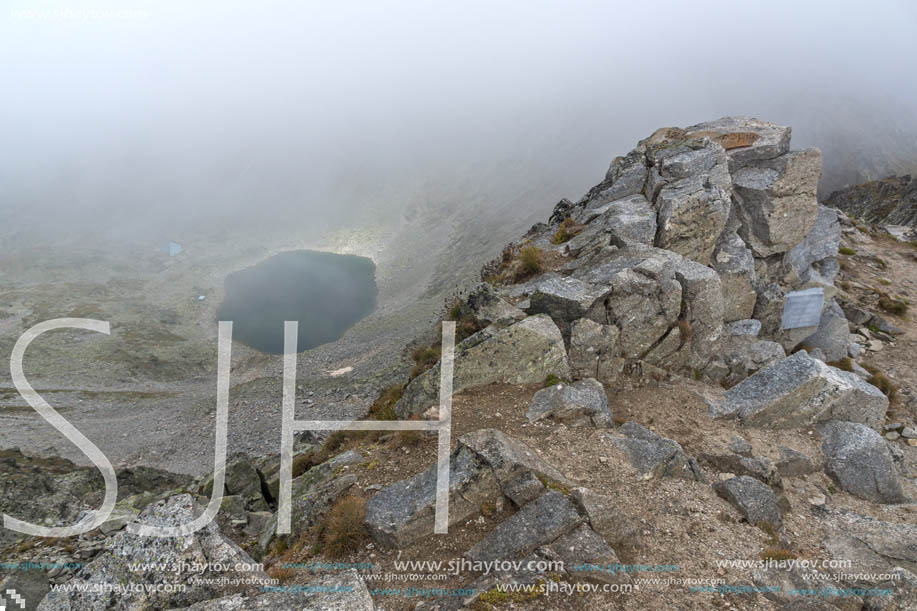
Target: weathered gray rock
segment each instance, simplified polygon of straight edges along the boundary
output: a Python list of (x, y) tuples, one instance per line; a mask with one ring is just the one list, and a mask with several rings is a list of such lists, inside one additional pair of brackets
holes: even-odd
[(782, 479), (774, 463), (766, 457), (744, 456), (731, 453), (720, 454), (716, 453), (703, 453), (698, 456), (701, 463), (709, 465), (715, 470), (721, 473), (730, 473), (737, 476), (747, 476), (752, 477), (778, 490), (782, 488)]
[(486, 324), (508, 325), (523, 319), (527, 316), (521, 309), (517, 308), (501, 298), (492, 285), (485, 283), (481, 283), (470, 292), (465, 301), (477, 319)]
[(726, 336), (736, 336), (757, 337), (761, 329), (761, 324), (760, 320), (750, 319), (744, 320), (737, 320), (725, 326), (725, 332)]
[[(366, 523), (372, 537), (378, 544), (388, 547), (403, 547), (423, 537), (433, 534), (436, 490), (437, 464), (433, 464), (429, 469), (418, 475), (395, 483), (379, 491), (367, 504)], [(498, 498), (501, 494), (500, 485), (481, 457), (466, 447), (460, 446), (450, 456), (449, 489), (449, 525), (451, 526), (480, 512), (482, 503)]]
[(612, 584), (621, 583), (630, 583), (631, 579), (625, 572), (612, 572), (606, 569), (617, 564), (619, 560), (615, 552), (604, 539), (595, 532), (586, 524), (582, 524), (572, 532), (562, 536), (549, 546), (556, 556), (563, 561), (566, 572), (575, 578), (580, 578), (595, 582)]
[[(825, 521), (825, 547), (832, 558), (851, 562), (857, 570), (844, 572), (854, 574), (873, 574), (892, 573), (896, 567), (902, 567), (912, 572), (917, 571), (917, 527), (912, 523), (893, 523), (879, 520), (849, 511), (833, 511)], [(868, 586), (873, 582), (862, 579), (853, 582)]]
[(730, 171), (734, 172), (750, 162), (773, 159), (790, 151), (791, 127), (782, 126), (748, 117), (732, 116), (698, 124), (685, 129), (689, 137), (707, 137), (719, 143), (728, 152)]
[(736, 171), (732, 176), (737, 205), (736, 211), (741, 223), (739, 233), (757, 256), (764, 257), (788, 251), (801, 242), (814, 226), (818, 213), (816, 190), (821, 171), (821, 153), (816, 149), (807, 149), (802, 151), (792, 152), (770, 160), (754, 162)]
[(843, 489), (857, 496), (879, 503), (901, 503), (907, 500), (901, 487), (893, 458), (884, 439), (873, 429), (858, 423), (834, 421), (825, 424), (818, 428), (823, 440), (822, 451), (826, 460), (825, 472)]
[(575, 278), (562, 276), (555, 274), (545, 274), (535, 287), (530, 297), (530, 304), (526, 311), (530, 314), (546, 314), (550, 316), (565, 337), (569, 337), (571, 324), (576, 320), (584, 317), (595, 307), (603, 309), (602, 301), (610, 289), (588, 284)]
[(819, 349), (825, 354), (825, 359), (829, 362), (837, 361), (847, 356), (849, 332), (849, 325), (843, 311), (836, 301), (833, 301), (824, 309), (816, 332), (805, 339), (805, 343), (815, 349)]
[(593, 377), (605, 383), (614, 382), (623, 367), (623, 359), (616, 357), (616, 349), (617, 339), (620, 333), (617, 327), (613, 325), (601, 324), (589, 319), (580, 319), (573, 322), (570, 335), (570, 344), (568, 352), (573, 378), (580, 379)]
[(717, 417), (737, 416), (745, 426), (776, 428), (794, 428), (834, 419), (841, 419), (873, 425), (883, 421), (888, 404), (886, 397), (848, 372), (843, 372), (809, 356), (805, 351), (801, 351), (753, 375), (727, 391), (723, 403), (717, 409)]
[(732, 185), (730, 181), (726, 155), (721, 146), (707, 140), (685, 142), (679, 146), (667, 142), (660, 148), (649, 148), (647, 155), (659, 177), (657, 184), (663, 185), (653, 197), (653, 205), (657, 212), (657, 224), (655, 245), (706, 265), (710, 260), (719, 237), (728, 222), (731, 207)]
[(368, 589), (356, 570), (350, 569), (322, 576), (305, 584), (300, 588), (281, 591), (268, 592), (253, 596), (237, 594), (194, 604), (185, 611), (374, 611), (375, 607)]
[(570, 532), (582, 523), (583, 519), (569, 499), (558, 491), (548, 491), (536, 500), (526, 505), (518, 512), (508, 519), (501, 523), (482, 540), (466, 552), (465, 556), (473, 562), (483, 562), (521, 557), (531, 553), (540, 546), (549, 544), (561, 536)]
[(714, 488), (717, 493), (740, 511), (750, 524), (757, 525), (768, 524), (774, 527), (780, 527), (782, 523), (782, 515), (775, 495), (770, 487), (753, 477), (745, 475), (714, 483)]
[(719, 349), (718, 341), (723, 333), (724, 306), (722, 289), (719, 276), (710, 268), (690, 260), (682, 260), (676, 267), (676, 278), (682, 288), (682, 297), (681, 320), (687, 323), (690, 333), (691, 353), (697, 358), (688, 364), (701, 368)]
[(605, 436), (615, 446), (623, 451), (631, 464), (643, 478), (674, 477), (697, 480), (702, 478), (700, 469), (695, 460), (684, 453), (680, 445), (675, 441), (664, 438), (634, 422), (627, 422), (616, 431), (616, 435)]
[[(304, 532), (319, 522), (337, 499), (346, 493), (356, 482), (356, 475), (346, 473), (345, 469), (357, 465), (363, 461), (362, 455), (352, 450), (340, 454), (325, 462), (312, 468), (302, 475), (291, 481), (291, 528), (293, 534)], [(277, 530), (277, 513), (267, 522), (258, 539), (258, 543), (252, 553), (260, 559), (266, 554)]]
[(636, 359), (642, 356), (674, 326), (681, 309), (682, 288), (675, 277), (675, 262), (670, 253), (652, 248), (625, 249), (604, 263), (576, 275), (585, 281), (596, 285), (610, 287), (607, 298), (603, 300), (603, 311), (590, 311), (590, 318), (601, 324), (613, 324), (619, 331), (615, 351), (624, 358)]
[(637, 523), (620, 509), (618, 502), (611, 497), (601, 495), (583, 488), (578, 488), (571, 493), (571, 498), (576, 505), (582, 515), (586, 517), (593, 530), (597, 533), (614, 548), (633, 548), (640, 544), (642, 533)]
[(544, 492), (545, 488), (534, 472), (529, 471), (510, 481), (503, 486), (503, 492), (517, 507), (521, 507), (540, 496)]
[(786, 355), (782, 346), (775, 342), (764, 340), (758, 340), (751, 336), (732, 336), (723, 341), (720, 350), (720, 356), (730, 372), (723, 381), (727, 387), (733, 386), (750, 376), (784, 359)]
[(752, 455), (753, 447), (749, 442), (739, 435), (733, 435), (733, 436), (728, 445), (728, 449), (733, 453), (749, 457)]
[(460, 440), (460, 445), (469, 448), (481, 457), (501, 485), (505, 485), (517, 478), (533, 472), (555, 482), (566, 483), (566, 478), (555, 468), (539, 457), (535, 451), (524, 443), (500, 431), (493, 429), (483, 429), (465, 434)]
[[(571, 374), (563, 339), (557, 326), (545, 313), (529, 317), (506, 328), (489, 327), (468, 338), (456, 346), (455, 353), (453, 385), (454, 392), (494, 383), (524, 384), (542, 382), (550, 373), (567, 379)], [(403, 419), (422, 412), (439, 401), (440, 364), (437, 365), (410, 381), (396, 407), (397, 416)]]
[(816, 268), (815, 263), (831, 258), (837, 257), (841, 234), (837, 213), (834, 209), (819, 205), (815, 223), (810, 231), (801, 242), (788, 251), (784, 256), (784, 263), (795, 271), (801, 283), (818, 283), (833, 284), (834, 276), (826, 278), (822, 276), (823, 266)]
[(727, 322), (752, 318), (757, 298), (755, 268), (752, 251), (738, 235), (724, 233), (719, 239), (711, 261), (712, 266), (720, 276), (724, 305), (723, 319)]
[(891, 578), (877, 585), (888, 593), (876, 594), (866, 599), (862, 611), (909, 611), (917, 608), (917, 575), (901, 566), (893, 568), (889, 574)]
[(527, 416), (530, 422), (549, 417), (555, 420), (577, 426), (590, 424), (596, 427), (612, 427), (612, 418), (604, 388), (596, 379), (589, 378), (570, 384), (561, 383), (538, 391), (533, 397)]
[[(151, 608), (162, 609), (186, 606), (225, 594), (225, 588), (208, 582), (223, 577), (242, 580), (250, 579), (254, 582), (248, 589), (253, 592), (270, 578), (254, 564), (254, 560), (234, 543), (222, 535), (215, 521), (193, 534), (172, 538), (144, 537), (121, 531), (105, 541), (104, 551), (79, 571), (69, 583), (86, 587), (86, 591), (51, 591), (37, 607), (43, 611), (67, 611), (81, 609), (101, 609), (130, 610)], [(181, 494), (151, 505), (145, 509), (138, 519), (142, 524), (170, 527), (190, 523), (204, 511), (189, 494)], [(154, 566), (132, 570), (129, 566), (135, 563), (161, 563), (181, 566), (206, 565), (208, 570), (193, 574), (203, 579), (196, 583), (190, 579), (192, 572), (163, 571)], [(127, 583), (151, 585), (151, 591), (121, 591), (116, 598), (103, 591), (106, 585)], [(157, 589), (158, 585), (173, 587)]]
[(593, 208), (628, 196), (642, 193), (646, 179), (647, 172), (645, 158), (640, 152), (634, 151), (624, 157), (617, 157), (611, 164), (606, 174), (604, 181), (592, 189), (583, 199), (583, 204), (588, 208)]
[(590, 226), (609, 234), (611, 244), (619, 246), (632, 243), (639, 244), (652, 245), (656, 232), (656, 214), (644, 196), (637, 194), (617, 200), (588, 211), (598, 216), (590, 222)]
[[(495, 500), (505, 493), (514, 502), (525, 502), (533, 491), (532, 474), (561, 483), (567, 481), (556, 469), (539, 458), (531, 448), (499, 431), (484, 429), (467, 434), (460, 439), (459, 446), (450, 456), (449, 497), (449, 525), (455, 524), (481, 512), (482, 504)], [(433, 533), (436, 492), (437, 465), (433, 464), (427, 471), (384, 488), (367, 503), (366, 523), (374, 540), (387, 547), (402, 547)]]

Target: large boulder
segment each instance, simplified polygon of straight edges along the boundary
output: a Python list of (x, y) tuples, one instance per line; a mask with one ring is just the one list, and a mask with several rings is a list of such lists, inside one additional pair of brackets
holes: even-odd
[(700, 468), (694, 459), (686, 454), (678, 443), (670, 439), (666, 439), (634, 422), (627, 422), (618, 429), (615, 435), (607, 435), (606, 439), (623, 452), (627, 460), (643, 480), (662, 477), (673, 477), (694, 480), (702, 480)]
[[(250, 584), (237, 588), (248, 593), (255, 593), (261, 585), (272, 582), (248, 554), (221, 533), (214, 521), (193, 534), (175, 537), (147, 537), (122, 531), (104, 541), (104, 551), (79, 571), (69, 583), (71, 589), (50, 591), (37, 608), (42, 611), (69, 611), (79, 609), (131, 610), (144, 608), (163, 609), (187, 606), (227, 594), (227, 586), (218, 584), (222, 579)], [(175, 527), (190, 523), (203, 513), (203, 508), (198, 505), (190, 494), (182, 494), (150, 504), (137, 519), (142, 524), (160, 527)], [(142, 586), (119, 592), (115, 597), (104, 591), (107, 586), (128, 583)], [(162, 570), (160, 566), (205, 567), (203, 572), (189, 568), (185, 570)]]
[[(485, 429), (464, 435), (450, 457), (449, 488), (449, 522), (450, 526), (479, 513), (483, 504), (495, 500), (504, 494), (511, 499), (528, 498), (523, 491), (532, 489), (526, 483), (533, 484), (537, 493), (542, 489), (539, 477), (549, 481), (565, 482), (563, 476), (554, 468), (539, 458), (531, 448), (499, 431)], [(433, 464), (427, 471), (383, 488), (367, 504), (366, 523), (375, 542), (388, 547), (402, 547), (433, 533), (436, 495), (437, 465)]]
[(640, 359), (656, 342), (664, 337), (675, 324), (681, 309), (682, 288), (675, 276), (675, 265), (670, 253), (652, 248), (628, 249), (614, 254), (604, 263), (573, 274), (588, 283), (609, 288), (606, 298), (601, 301), (602, 309), (592, 308), (589, 318), (601, 324), (612, 324), (619, 330), (615, 350), (617, 354), (627, 359)]
[(729, 160), (730, 171), (733, 172), (753, 162), (773, 159), (790, 151), (791, 127), (781, 126), (749, 117), (731, 116), (691, 126), (684, 130), (689, 137), (706, 137), (720, 144), (726, 150)]
[(564, 337), (569, 337), (571, 324), (576, 320), (585, 317), (594, 307), (603, 308), (601, 303), (610, 288), (588, 284), (579, 279), (552, 274), (545, 274), (536, 285), (530, 297), (530, 304), (526, 311), (529, 314), (547, 314), (556, 323)]
[(720, 350), (721, 357), (729, 372), (723, 381), (727, 387), (732, 387), (748, 377), (786, 358), (785, 352), (782, 346), (776, 342), (765, 340), (760, 340), (751, 335), (744, 335), (728, 334), (722, 344)]
[(566, 243), (571, 252), (580, 252), (586, 249), (610, 245), (622, 246), (629, 244), (639, 244), (652, 245), (656, 232), (656, 214), (644, 196), (637, 194), (607, 203), (595, 208), (584, 209), (575, 216), (587, 228)]
[[(840, 226), (836, 210), (819, 204), (816, 220), (811, 230), (802, 241), (787, 252), (784, 256), (784, 263), (795, 272), (801, 283), (832, 284), (837, 271), (836, 262), (841, 235)], [(825, 260), (833, 260), (833, 265)]]
[[(537, 314), (504, 328), (488, 327), (455, 346), (453, 388), (454, 392), (494, 383), (524, 384), (542, 382), (550, 373), (565, 378), (570, 376), (570, 368), (561, 332), (547, 314)], [(405, 419), (439, 403), (440, 364), (438, 364), (410, 382), (396, 406), (396, 412), (400, 418)]]
[(613, 383), (623, 366), (623, 359), (616, 356), (616, 344), (620, 331), (615, 325), (607, 324), (601, 324), (589, 319), (579, 319), (572, 324), (568, 351), (572, 373), (575, 379), (595, 378), (604, 383)]
[(843, 311), (836, 301), (832, 300), (822, 312), (818, 327), (814, 333), (803, 340), (810, 348), (821, 350), (825, 356), (825, 360), (831, 362), (837, 361), (847, 356), (850, 332), (847, 319)]
[(762, 526), (766, 524), (776, 528), (782, 526), (782, 515), (775, 495), (771, 488), (754, 477), (743, 475), (713, 484), (715, 491), (742, 513), (749, 523)]
[(757, 256), (764, 257), (788, 251), (801, 242), (814, 226), (818, 213), (816, 190), (821, 171), (821, 152), (817, 149), (807, 149), (782, 155), (773, 159), (752, 162), (733, 173), (733, 183), (736, 197), (737, 215), (741, 222), (739, 233)]
[(557, 491), (548, 491), (538, 498), (524, 506), (520, 511), (501, 523), (482, 540), (467, 551), (464, 555), (473, 562), (490, 562), (496, 560), (521, 558), (531, 553), (540, 546), (549, 544), (561, 536), (570, 532), (582, 523), (583, 519), (572, 502), (563, 494)]
[(889, 401), (879, 390), (856, 377), (811, 357), (804, 351), (800, 351), (754, 374), (729, 390), (722, 403), (714, 407), (715, 417), (738, 417), (745, 426), (773, 428), (794, 428), (834, 419), (840, 419), (874, 426), (883, 421)]
[(730, 181), (727, 158), (723, 147), (707, 139), (676, 139), (649, 146), (647, 152), (652, 186), (648, 186), (648, 193), (657, 212), (657, 229), (654, 244), (658, 247), (673, 251), (685, 257), (705, 264), (709, 262), (717, 241), (729, 218), (731, 207), (732, 186)]
[(604, 180), (590, 190), (580, 203), (587, 208), (594, 208), (625, 197), (642, 193), (645, 185), (647, 173), (646, 161), (641, 151), (633, 151), (626, 156), (614, 158), (608, 169)]
[(896, 567), (902, 567), (911, 572), (917, 572), (917, 527), (912, 523), (892, 523), (865, 516), (849, 511), (838, 511), (830, 513), (825, 521), (825, 548), (834, 559), (851, 562), (856, 571), (846, 571), (857, 585), (868, 586), (875, 582), (868, 581), (868, 576), (893, 573)]
[(843, 489), (857, 496), (879, 503), (899, 503), (907, 501), (899, 481), (896, 466), (884, 438), (872, 429), (861, 424), (837, 421), (824, 424), (818, 428), (823, 440), (822, 451), (826, 459), (825, 471)]
[[(291, 537), (306, 531), (321, 520), (336, 500), (347, 492), (356, 482), (356, 476), (345, 471), (350, 468), (363, 462), (363, 456), (352, 450), (340, 454), (325, 462), (310, 469), (302, 475), (291, 481)], [(259, 536), (258, 541), (252, 553), (259, 559), (266, 554), (277, 530), (278, 515), (274, 513), (266, 523)]]
[(752, 318), (757, 297), (755, 286), (756, 281), (754, 260), (752, 252), (738, 235), (723, 233), (713, 254), (711, 265), (720, 276), (724, 305), (723, 317), (726, 322)]
[(596, 427), (612, 427), (612, 418), (604, 388), (597, 380), (590, 378), (570, 384), (561, 383), (538, 391), (533, 397), (526, 417), (531, 422), (550, 417), (556, 421), (568, 423), (574, 426), (591, 424)]

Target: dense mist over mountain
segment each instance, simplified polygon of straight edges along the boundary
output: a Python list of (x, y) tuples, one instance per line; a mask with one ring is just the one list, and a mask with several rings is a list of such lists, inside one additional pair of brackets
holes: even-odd
[(908, 3), (855, 4), (783, 2), (744, 8), (725, 3), (668, 3), (643, 7), (602, 2), (577, 3), (475, 2), (448, 5), (420, 3), (196, 3), (156, 2), (92, 3), (80, 8), (107, 11), (131, 10), (140, 17), (25, 14), (20, 11), (61, 9), (48, 3), (14, 2), (0, 18), (0, 77), (7, 86), (0, 105), (0, 206), (7, 231), (38, 236), (87, 230), (134, 237), (179, 228), (233, 228), (261, 222), (282, 227), (290, 222), (313, 224), (317, 231), (360, 221), (391, 223), (424, 209), (480, 207), (521, 217), (542, 212), (561, 196), (575, 198), (602, 176), (609, 161), (659, 125), (683, 125), (729, 114), (749, 115), (794, 126), (794, 146), (819, 145), (826, 155), (822, 191), (914, 166), (917, 155), (917, 115), (911, 73), (917, 45), (912, 35), (917, 13)]

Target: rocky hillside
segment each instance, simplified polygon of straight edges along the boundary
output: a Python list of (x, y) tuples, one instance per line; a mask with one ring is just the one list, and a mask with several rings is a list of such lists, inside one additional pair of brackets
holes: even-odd
[[(917, 289), (917, 259), (912, 248), (816, 201), (822, 154), (816, 149), (791, 150), (791, 128), (748, 118), (732, 117), (688, 127), (661, 129), (612, 162), (604, 179), (577, 202), (566, 200), (482, 270), (482, 283), (447, 307), (446, 317), (456, 322), (448, 535), (434, 535), (437, 436), (424, 432), (306, 434), (297, 441), (292, 494), (292, 536), (276, 536), (279, 458), (235, 455), (230, 461), (219, 520), (198, 533), (176, 539), (143, 539), (122, 530), (129, 519), (157, 525), (178, 525), (203, 511), (213, 480), (168, 482), (172, 489), (124, 501), (101, 533), (68, 540), (8, 539), (4, 557), (39, 563), (79, 557), (85, 565), (56, 572), (7, 570), (3, 587), (27, 587), (38, 609), (603, 609), (901, 610), (917, 608), (917, 408), (913, 395), (914, 326), (907, 317), (909, 293)], [(439, 419), (440, 343), (436, 332), (412, 346), (416, 366), (402, 383), (382, 390), (366, 419)], [(63, 524), (98, 501), (82, 492), (60, 513), (29, 516)], [(802, 326), (789, 324), (784, 305), (802, 297), (815, 315)], [(167, 587), (138, 589), (113, 598), (97, 593), (110, 583)], [(25, 494), (21, 465), (5, 481), (4, 495)], [(208, 567), (198, 572), (131, 565), (151, 561)], [(47, 591), (68, 584), (82, 591)]]
[(917, 225), (917, 181), (909, 175), (891, 177), (865, 183), (833, 192), (827, 199), (825, 203), (830, 206), (842, 210), (848, 214), (867, 222), (885, 225)]

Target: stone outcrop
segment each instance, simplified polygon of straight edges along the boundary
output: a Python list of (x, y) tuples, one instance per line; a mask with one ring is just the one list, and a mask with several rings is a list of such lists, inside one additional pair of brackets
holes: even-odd
[(757, 525), (769, 524), (772, 528), (782, 526), (782, 515), (775, 495), (769, 487), (757, 479), (746, 475), (742, 475), (725, 481), (715, 482), (714, 487), (715, 491), (743, 514), (750, 524)]
[[(539, 477), (547, 481), (564, 482), (565, 478), (553, 467), (539, 458), (531, 448), (499, 431), (484, 429), (462, 436), (457, 449), (451, 454), (449, 482), (450, 491), (449, 524), (454, 524), (480, 513), (483, 504), (494, 501), (504, 494), (511, 499), (527, 502), (542, 490)], [(404, 546), (433, 532), (437, 467), (435, 463), (427, 471), (389, 486), (378, 492), (367, 504), (366, 522), (373, 537), (378, 543), (388, 546)]]
[[(561, 253), (570, 260), (520, 285), (496, 287), (504, 298), (530, 314), (547, 314), (562, 332), (574, 378), (592, 377), (607, 384), (640, 362), (670, 371), (733, 385), (781, 357), (776, 345), (732, 340), (722, 327), (734, 321), (756, 319), (761, 323), (760, 342), (778, 342), (786, 353), (811, 337), (829, 360), (841, 359), (841, 322), (833, 297), (840, 229), (836, 212), (817, 203), (815, 191), (822, 166), (819, 150), (790, 151), (790, 128), (745, 117), (729, 117), (684, 128), (663, 128), (638, 143), (633, 151), (613, 161), (603, 181), (576, 202), (561, 201), (548, 223), (535, 226), (522, 242)], [(824, 287), (827, 298), (822, 326), (785, 331), (780, 326), (786, 293), (812, 286)], [(558, 223), (570, 221), (576, 229), (568, 240), (557, 242)]]
[(649, 479), (663, 477), (672, 477), (695, 480), (702, 479), (700, 468), (695, 460), (686, 454), (677, 442), (664, 438), (634, 422), (628, 422), (617, 429), (616, 434), (606, 436), (612, 445), (623, 451), (628, 461), (643, 479)]
[[(69, 611), (73, 609), (112, 609), (171, 608), (187, 606), (224, 595), (227, 587), (218, 585), (218, 577), (252, 581), (246, 591), (255, 592), (263, 583), (270, 583), (270, 578), (258, 569), (253, 559), (234, 543), (222, 535), (215, 521), (192, 535), (176, 537), (143, 537), (122, 531), (105, 541), (105, 552), (84, 567), (69, 583), (75, 587), (84, 586), (84, 591), (51, 591), (37, 607), (42, 611)], [(142, 524), (164, 527), (180, 526), (192, 521), (204, 511), (189, 494), (181, 494), (151, 505), (137, 519)], [(104, 586), (130, 583), (172, 586), (174, 587), (122, 592), (115, 598), (104, 592)], [(164, 570), (149, 563), (160, 563), (165, 565), (210, 567), (198, 575), (202, 579), (197, 582), (191, 581), (187, 572)], [(144, 565), (135, 571), (129, 567), (136, 563)]]
[[(550, 373), (566, 379), (571, 374), (564, 342), (559, 329), (549, 316), (541, 314), (528, 317), (507, 327), (492, 325), (477, 333), (457, 345), (455, 349), (453, 388), (455, 392), (492, 383), (507, 383), (518, 384), (543, 382)], [(395, 409), (399, 417), (404, 418), (421, 413), (428, 408), (439, 403), (440, 368), (439, 363), (410, 382)]]
[(805, 351), (800, 351), (753, 375), (729, 390), (722, 403), (713, 407), (715, 417), (738, 417), (745, 426), (775, 428), (793, 428), (830, 420), (842, 420), (875, 426), (883, 421), (889, 401), (882, 392), (854, 375), (837, 369), (809, 356)]
[(871, 223), (886, 225), (917, 225), (917, 179), (909, 175), (902, 175), (869, 182), (836, 191), (825, 200), (826, 205), (842, 210), (849, 215)]
[(612, 427), (612, 418), (604, 388), (596, 379), (589, 378), (570, 384), (563, 383), (538, 391), (533, 398), (526, 416), (530, 422), (549, 417), (556, 421), (568, 423), (574, 426), (588, 424), (597, 427)]
[(826, 459), (825, 471), (840, 487), (854, 495), (879, 503), (901, 503), (907, 500), (902, 490), (894, 460), (888, 448), (886, 440), (874, 430), (863, 425), (849, 422), (829, 422), (818, 428), (823, 440), (822, 451)]

